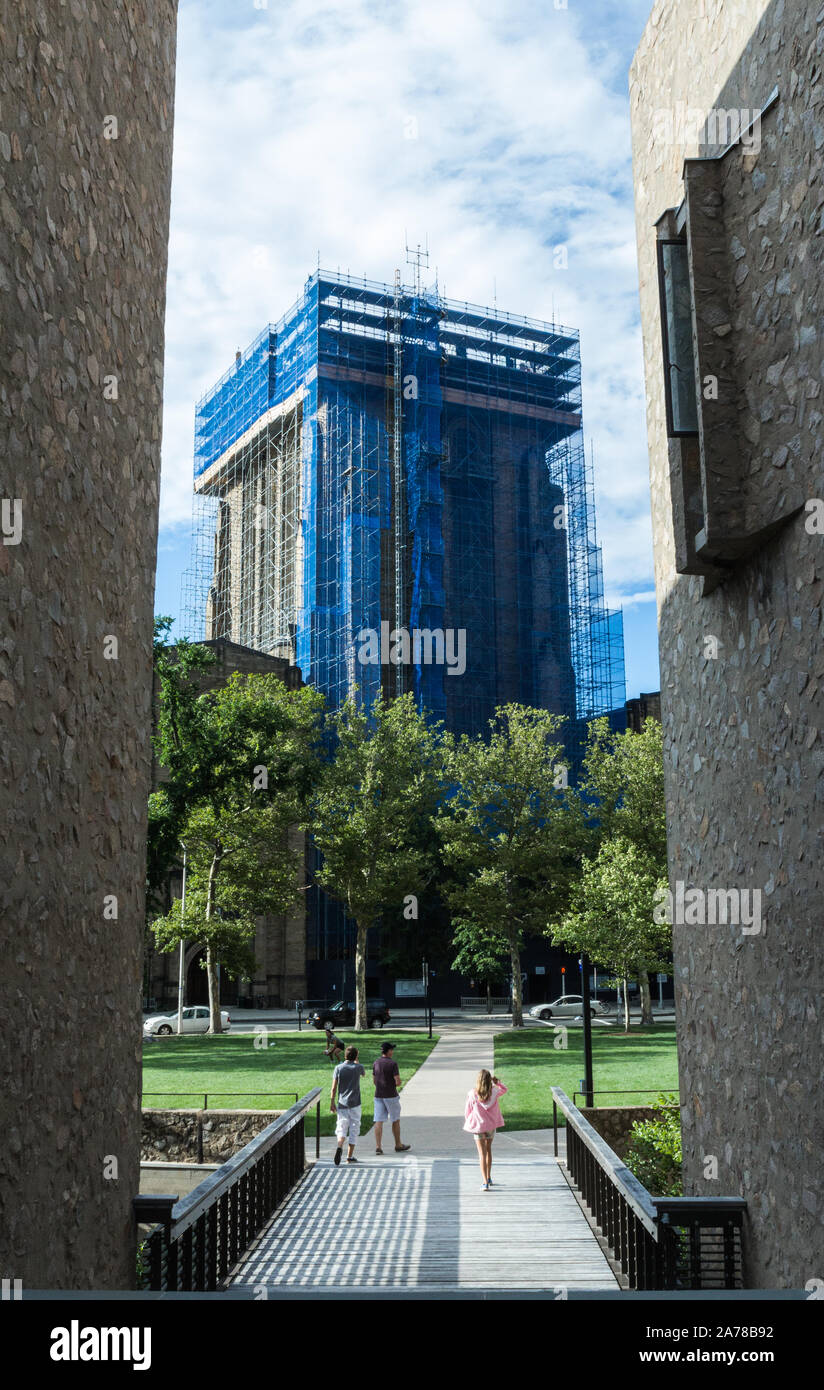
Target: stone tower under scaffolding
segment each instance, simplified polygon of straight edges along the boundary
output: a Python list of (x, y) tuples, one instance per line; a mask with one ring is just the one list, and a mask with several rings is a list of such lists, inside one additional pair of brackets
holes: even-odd
[[(317, 270), (294, 306), (276, 326), (269, 326), (198, 405), (196, 418), (194, 546), (184, 602), (190, 635), (223, 638), (294, 661), (334, 707), (356, 690), (363, 701), (412, 690), (419, 705), (458, 733), (480, 731), (499, 704), (517, 700), (581, 720), (624, 704), (623, 642), (620, 615), (606, 612), (581, 420), (579, 342), (575, 330), (451, 300), (416, 285), (386, 285)], [(441, 634), (463, 634), (465, 662), (450, 666)], [(410, 635), (409, 652), (389, 640), (403, 629)], [(378, 635), (371, 656), (365, 658), (364, 633)]]

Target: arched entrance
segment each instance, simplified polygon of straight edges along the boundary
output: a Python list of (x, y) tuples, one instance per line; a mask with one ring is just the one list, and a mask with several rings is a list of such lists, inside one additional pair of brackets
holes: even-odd
[(185, 1004), (189, 1005), (208, 1004), (208, 984), (206, 971), (201, 964), (205, 957), (205, 948), (196, 946), (188, 949), (186, 957)]
[[(203, 946), (194, 945), (187, 950), (185, 960), (186, 981), (185, 998), (186, 1005), (209, 1005), (207, 972), (202, 964), (205, 958), (205, 950)], [(220, 985), (220, 1004), (237, 1004), (237, 981), (231, 980), (225, 971), (219, 971)]]

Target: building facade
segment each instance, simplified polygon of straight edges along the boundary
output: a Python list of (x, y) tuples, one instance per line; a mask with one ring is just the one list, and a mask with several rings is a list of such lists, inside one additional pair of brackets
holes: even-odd
[[(669, 0), (655, 5), (633, 63), (630, 83), (661, 664), (663, 722), (686, 1193), (739, 1193), (747, 1198), (746, 1283), (754, 1287), (802, 1287), (824, 1270), (824, 1192), (821, 1159), (824, 1101), (820, 1085), (822, 970), (820, 934), (824, 647), (821, 640), (824, 486), (821, 446), (822, 314), (822, 59), (824, 40), (821, 6), (800, 0)], [(711, 898), (726, 905), (722, 915), (707, 910)]]

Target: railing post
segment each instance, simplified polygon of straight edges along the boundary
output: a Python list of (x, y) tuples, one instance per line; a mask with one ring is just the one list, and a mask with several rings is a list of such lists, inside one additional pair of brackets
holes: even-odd
[(206, 1223), (207, 1243), (205, 1273), (205, 1283), (207, 1291), (215, 1291), (217, 1286), (218, 1256), (218, 1213), (219, 1205), (216, 1201), (208, 1210)]
[(204, 1212), (195, 1225), (194, 1230), (196, 1239), (194, 1288), (201, 1293), (206, 1288), (207, 1228), (207, 1213)]
[(218, 1262), (218, 1277), (222, 1280), (229, 1267), (229, 1234), (230, 1218), (229, 1211), (230, 1195), (227, 1191), (218, 1199), (218, 1241), (219, 1245)]
[(554, 1156), (557, 1160), (558, 1154), (558, 1134), (557, 1111), (557, 1104), (555, 1099), (553, 1096), (553, 1126), (554, 1148)]
[(723, 1235), (724, 1285), (727, 1290), (736, 1288), (735, 1227), (732, 1220), (729, 1216), (725, 1221), (722, 1229)]
[[(321, 1118), (321, 1111), (320, 1100), (317, 1101), (316, 1108), (316, 1113), (315, 1154), (316, 1160), (319, 1160), (320, 1154), (320, 1140)], [(557, 1132), (556, 1135), (556, 1141), (555, 1152), (557, 1157)]]

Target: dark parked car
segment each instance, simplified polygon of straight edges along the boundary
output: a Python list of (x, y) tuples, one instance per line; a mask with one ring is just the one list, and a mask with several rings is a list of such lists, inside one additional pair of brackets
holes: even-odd
[[(315, 1011), (309, 1015), (308, 1021), (317, 1029), (322, 1029), (328, 1024), (334, 1029), (338, 1027), (350, 1027), (355, 1023), (355, 1003), (341, 1000), (331, 1007)], [(388, 1022), (391, 1016), (384, 999), (377, 998), (367, 999), (367, 1022), (369, 1028), (380, 1029)]]

